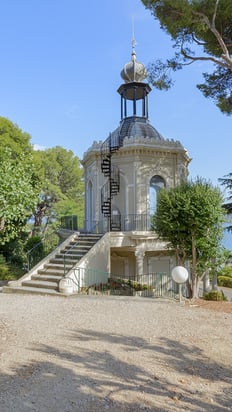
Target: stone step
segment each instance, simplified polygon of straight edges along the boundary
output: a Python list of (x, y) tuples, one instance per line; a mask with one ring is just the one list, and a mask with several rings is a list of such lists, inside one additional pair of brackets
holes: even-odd
[(3, 291), (5, 293), (10, 293), (29, 294), (47, 295), (54, 296), (62, 297), (71, 296), (60, 292), (58, 292), (58, 290), (43, 288), (32, 287), (24, 286), (13, 286), (15, 287), (4, 286)]
[(38, 270), (30, 279), (22, 281), (21, 286), (4, 286), (4, 293), (18, 293), (27, 294), (25, 293), (44, 294), (58, 296), (68, 296), (68, 294), (60, 293), (58, 290), (59, 286), (59, 282), (63, 277), (65, 272), (69, 271), (96, 243), (103, 235), (89, 234), (82, 234), (75, 238), (62, 250), (55, 257), (50, 259), (47, 263), (44, 264), (43, 268)]
[(51, 274), (53, 275), (45, 274), (40, 275), (34, 274), (36, 275), (32, 275), (31, 280), (39, 280), (43, 281), (54, 282), (52, 281), (59, 283), (59, 281), (64, 277), (60, 275)]
[(81, 244), (79, 243), (72, 243), (70, 244), (65, 247), (64, 252), (66, 252), (66, 251), (71, 249), (72, 250), (73, 248), (80, 249), (87, 249), (87, 250), (93, 246), (96, 242), (92, 242), (92, 241), (90, 242), (86, 242)]
[[(80, 255), (78, 254), (73, 253), (75, 252), (70, 253), (72, 252), (68, 252), (65, 254), (59, 254), (55, 255), (55, 257), (53, 259), (57, 259), (61, 260), (60, 259), (64, 260), (65, 257), (65, 260), (70, 259), (70, 261), (72, 261), (76, 258), (74, 257)], [(50, 259), (50, 263), (52, 260), (52, 259)]]
[(22, 286), (37, 288), (49, 289), (53, 289), (58, 291), (58, 282), (52, 281), (54, 282), (49, 281), (31, 280), (26, 280), (22, 282)]
[(53, 276), (51, 275), (57, 276), (55, 275), (62, 276), (63, 276), (64, 272), (64, 267), (63, 267), (59, 269), (53, 269), (55, 270), (49, 269), (40, 269), (36, 272), (40, 275), (46, 275)]
[(90, 247), (96, 243), (95, 241), (90, 241), (86, 242), (80, 242), (70, 243), (70, 244), (66, 246), (66, 249), (70, 248), (77, 247), (83, 248)]
[(89, 247), (84, 247), (86, 248), (83, 247), (81, 248), (77, 246), (75, 246), (71, 248), (67, 248), (65, 249), (60, 251), (60, 255), (63, 257), (67, 255), (67, 254), (80, 253), (84, 254), (88, 252), (91, 248)]
[[(64, 268), (64, 262), (59, 263), (55, 264), (49, 263), (44, 264), (43, 269), (55, 271), (53, 270), (63, 270)], [(73, 264), (67, 264), (65, 261), (65, 265), (66, 269), (71, 269), (73, 266)]]
[(71, 240), (71, 242), (84, 242), (93, 241), (97, 241), (103, 236), (95, 235), (97, 234), (94, 234), (86, 236), (81, 236), (77, 238)]
[(81, 233), (77, 238), (77, 239), (81, 239), (85, 238), (83, 239), (93, 238), (100, 239), (103, 235), (104, 234), (89, 233), (85, 234)]
[(66, 256), (65, 260), (64, 262), (64, 258), (62, 256), (56, 255), (55, 258), (53, 258), (49, 260), (49, 264), (52, 264), (57, 265), (55, 264), (61, 265), (62, 263), (63, 267), (65, 262), (65, 265), (69, 265), (74, 266), (72, 265), (76, 263), (74, 262), (79, 260), (79, 258), (75, 255), (70, 255)]

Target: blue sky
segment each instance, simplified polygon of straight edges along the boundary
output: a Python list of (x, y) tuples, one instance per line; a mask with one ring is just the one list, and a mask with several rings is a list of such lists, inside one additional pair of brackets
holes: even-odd
[[(173, 52), (171, 40), (160, 28), (158, 23), (144, 7), (140, 0), (91, 0), (87, 1), (75, 0), (8, 0), (1, 3), (0, 46), (1, 50), (0, 103), (0, 115), (6, 117), (30, 134), (32, 143), (42, 147), (53, 147), (57, 145), (70, 149), (81, 159), (94, 140), (105, 140), (110, 132), (118, 126), (120, 119), (120, 97), (116, 90), (121, 85), (120, 70), (131, 59), (132, 17), (134, 20), (137, 60), (147, 65), (152, 59), (170, 57)], [(232, 118), (221, 114), (212, 101), (205, 99), (195, 85), (202, 80), (202, 71), (206, 71), (210, 66), (200, 63), (191, 66), (175, 75), (175, 85), (169, 92), (152, 91), (149, 96), (149, 110), (151, 123), (164, 137), (179, 140), (188, 151), (192, 161), (189, 168), (191, 177), (201, 176), (218, 185), (217, 179), (231, 172), (231, 132)]]

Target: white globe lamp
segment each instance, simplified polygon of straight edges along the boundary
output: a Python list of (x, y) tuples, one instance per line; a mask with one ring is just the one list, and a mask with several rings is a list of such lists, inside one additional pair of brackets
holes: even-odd
[(179, 299), (181, 303), (182, 291), (182, 284), (186, 282), (188, 278), (188, 273), (187, 269), (182, 266), (177, 266), (173, 268), (171, 274), (172, 278), (175, 282), (179, 284)]

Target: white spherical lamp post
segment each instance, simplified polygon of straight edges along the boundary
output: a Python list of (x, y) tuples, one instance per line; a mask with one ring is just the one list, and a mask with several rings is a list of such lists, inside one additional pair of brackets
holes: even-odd
[(179, 284), (179, 300), (181, 303), (182, 291), (182, 284), (186, 282), (188, 278), (188, 273), (187, 269), (182, 266), (177, 266), (173, 268), (171, 274), (172, 278), (175, 282)]

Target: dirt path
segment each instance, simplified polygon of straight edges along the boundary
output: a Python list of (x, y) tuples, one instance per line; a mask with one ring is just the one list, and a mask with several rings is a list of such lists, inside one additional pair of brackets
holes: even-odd
[(0, 348), (1, 352), (0, 405), (1, 412), (50, 412), (135, 411), (179, 412), (184, 411), (208, 411), (212, 412), (231, 411), (232, 399), (232, 322), (232, 303), (210, 306), (200, 306), (201, 300), (193, 305), (181, 305), (177, 302), (140, 298), (89, 296), (65, 298), (39, 296), (0, 294)]

